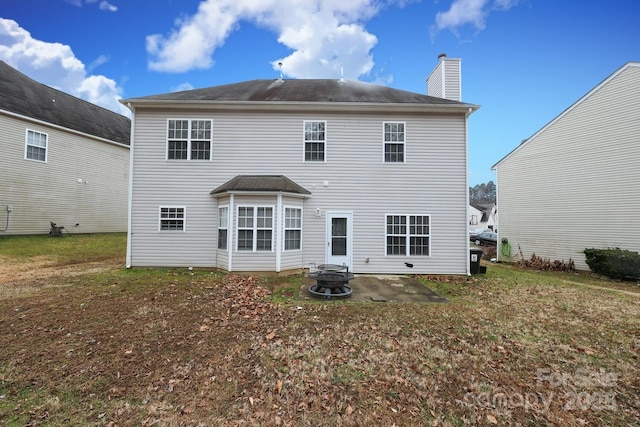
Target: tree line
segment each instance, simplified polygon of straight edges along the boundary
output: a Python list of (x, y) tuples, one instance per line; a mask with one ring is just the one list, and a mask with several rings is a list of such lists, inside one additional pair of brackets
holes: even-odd
[(469, 188), (469, 197), (470, 203), (475, 204), (496, 204), (496, 185), (492, 180), (487, 183), (481, 183)]

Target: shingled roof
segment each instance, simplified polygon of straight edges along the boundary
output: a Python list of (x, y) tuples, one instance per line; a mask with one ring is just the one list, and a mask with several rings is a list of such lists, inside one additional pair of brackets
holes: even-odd
[(478, 106), (421, 94), (358, 81), (327, 79), (316, 79), (268, 80), (261, 79), (199, 89), (133, 98), (122, 102), (142, 103), (167, 101), (172, 102), (186, 101), (195, 102), (292, 102), (337, 103), (413, 104), (418, 105), (474, 107)]
[(216, 195), (231, 192), (284, 192), (294, 194), (298, 194), (306, 196), (311, 195), (309, 191), (283, 175), (239, 175), (213, 190), (209, 194)]
[(10, 66), (4, 62), (0, 60), (0, 109), (17, 114), (60, 126), (122, 144), (129, 145), (130, 141), (130, 129), (131, 123), (129, 118), (75, 97), (35, 81)]

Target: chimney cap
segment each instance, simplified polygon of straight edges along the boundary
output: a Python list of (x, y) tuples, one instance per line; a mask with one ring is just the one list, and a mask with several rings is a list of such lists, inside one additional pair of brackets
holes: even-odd
[(447, 57), (446, 53), (441, 53), (438, 55), (438, 59), (444, 58)]

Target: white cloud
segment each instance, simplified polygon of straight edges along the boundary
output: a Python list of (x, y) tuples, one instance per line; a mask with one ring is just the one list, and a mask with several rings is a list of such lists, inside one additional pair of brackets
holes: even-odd
[[(79, 59), (75, 57), (70, 47), (59, 43), (49, 43), (32, 38), (31, 34), (12, 20), (0, 18), (0, 59), (36, 81), (48, 85), (64, 92), (121, 114), (130, 115), (130, 111), (117, 100), (121, 98), (120, 90), (112, 79), (99, 75), (88, 75), (86, 67)], [(99, 57), (93, 64), (104, 63), (105, 57)]]
[(309, 1), (291, 0), (203, 0), (195, 14), (178, 21), (173, 31), (167, 35), (155, 34), (147, 36), (147, 50), (151, 57), (149, 68), (156, 71), (175, 72), (184, 72), (194, 69), (206, 69), (213, 66), (213, 53), (223, 45), (229, 35), (238, 28), (240, 22), (246, 21), (275, 32), (279, 42), (292, 50), (291, 54), (283, 58), (275, 58), (272, 62), (273, 69), (278, 69), (278, 63), (282, 61), (284, 74), (298, 78), (338, 77), (342, 66), (346, 78), (355, 78), (369, 74), (375, 65), (371, 51), (377, 42), (377, 37), (365, 30), (364, 23), (380, 12), (381, 8), (394, 4), (402, 6), (413, 0), (324, 0)]
[(190, 90), (194, 89), (193, 85), (187, 82), (179, 84), (179, 85), (172, 88), (171, 89), (172, 92), (177, 92)]
[(103, 11), (113, 12), (117, 12), (119, 8), (111, 4), (106, 1), (101, 1), (99, 4), (99, 9)]
[(87, 66), (86, 68), (88, 72), (91, 72), (96, 68), (106, 63), (111, 59), (108, 55), (100, 55)]
[[(118, 7), (112, 4), (105, 0), (99, 2), (98, 6), (100, 10), (110, 12), (118, 12)], [(83, 0), (64, 0), (68, 3), (74, 6), (79, 7), (83, 6)], [(98, 0), (85, 0), (85, 4), (94, 4), (98, 3)]]
[(495, 10), (506, 11), (517, 5), (519, 0), (454, 0), (449, 9), (445, 12), (437, 12), (435, 22), (431, 27), (430, 32), (433, 40), (438, 33), (444, 30), (450, 30), (454, 35), (459, 36), (461, 28), (470, 25), (478, 32), (484, 30), (486, 26), (486, 21), (491, 12)]

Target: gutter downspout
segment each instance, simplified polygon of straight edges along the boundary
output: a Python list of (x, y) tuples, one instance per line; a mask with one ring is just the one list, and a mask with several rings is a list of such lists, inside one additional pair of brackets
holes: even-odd
[(126, 262), (126, 267), (127, 269), (131, 268), (132, 253), (132, 202), (133, 180), (134, 150), (134, 139), (135, 117), (135, 109), (129, 102), (127, 106), (132, 112), (130, 140), (130, 163), (129, 168), (128, 209), (127, 220), (128, 224), (127, 229)]
[(233, 221), (235, 214), (235, 199), (234, 194), (231, 194), (229, 201), (229, 217), (227, 237), (228, 245), (228, 258), (227, 271), (232, 273), (233, 269), (233, 258), (234, 248), (236, 244), (235, 240), (233, 238), (234, 223)]
[(282, 192), (279, 192), (277, 196), (277, 206), (276, 210), (277, 212), (275, 240), (276, 252), (276, 264), (275, 269), (278, 274), (281, 270), (282, 255), (284, 231), (283, 226), (284, 218), (283, 201)]
[(465, 114), (465, 160), (466, 164), (465, 171), (465, 177), (466, 189), (465, 193), (466, 197), (466, 212), (467, 212), (465, 220), (465, 246), (467, 247), (466, 254), (466, 273), (469, 278), (471, 276), (470, 265), (470, 256), (469, 239), (468, 234), (469, 226), (468, 222), (470, 213), (469, 208), (469, 191), (468, 187), (469, 165), (469, 154), (468, 131), (468, 119), (470, 115), (473, 111), (470, 107)]
[(7, 205), (6, 212), (6, 224), (4, 230), (0, 230), (0, 232), (5, 232), (8, 230), (10, 214), (11, 214), (12, 210), (9, 205)]

